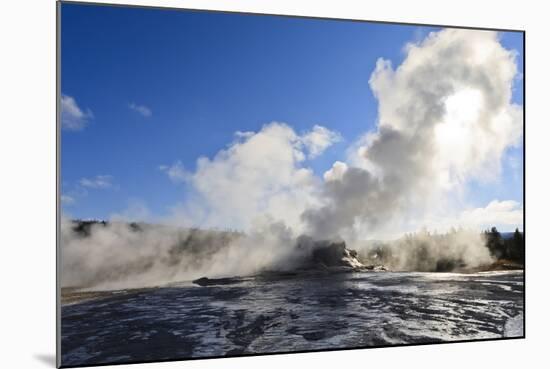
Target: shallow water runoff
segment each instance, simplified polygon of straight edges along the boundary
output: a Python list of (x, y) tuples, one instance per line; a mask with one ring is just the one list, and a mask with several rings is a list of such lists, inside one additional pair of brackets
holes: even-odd
[(188, 282), (147, 289), (108, 292), (100, 297), (62, 305), (62, 366), (110, 363), (116, 363), (284, 352), (428, 343), (523, 336), (523, 271), (499, 271), (468, 274), (445, 273), (365, 272), (232, 278), (229, 283), (201, 286)]

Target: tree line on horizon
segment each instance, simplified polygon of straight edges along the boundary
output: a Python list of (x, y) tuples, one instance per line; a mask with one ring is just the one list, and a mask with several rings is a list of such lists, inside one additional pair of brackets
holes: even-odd
[(525, 261), (525, 238), (523, 233), (517, 228), (511, 237), (503, 237), (496, 227), (493, 227), (489, 230), (485, 230), (483, 233), (486, 243), (486, 245), (493, 257), (498, 260), (508, 260), (523, 265)]

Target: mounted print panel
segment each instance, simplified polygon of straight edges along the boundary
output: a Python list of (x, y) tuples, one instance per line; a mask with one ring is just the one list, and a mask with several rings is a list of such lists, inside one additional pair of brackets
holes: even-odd
[(58, 364), (64, 367), (379, 347), (524, 337), (524, 139), (523, 88), (524, 32), (365, 21), (64, 2), (58, 3), (58, 150), (59, 154), (58, 315)]

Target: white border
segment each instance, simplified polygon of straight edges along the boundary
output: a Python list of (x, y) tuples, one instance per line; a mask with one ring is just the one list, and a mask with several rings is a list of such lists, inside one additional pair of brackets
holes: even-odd
[[(548, 15), (543, 2), (479, 1), (388, 0), (376, 2), (342, 0), (332, 1), (280, 0), (135, 0), (121, 1), (111, 0), (116, 3), (297, 15), (520, 29), (526, 29), (526, 85), (527, 181), (526, 185), (527, 287), (527, 339), (520, 340), (301, 354), (134, 365), (133, 368), (211, 368), (234, 367), (253, 368), (361, 366), (423, 368), (448, 368), (483, 367), (515, 368), (547, 361), (544, 354), (549, 326), (547, 315), (549, 259), (548, 224), (548, 192), (550, 188), (548, 169), (549, 125), (547, 112), (549, 79)], [(55, 5), (53, 0), (12, 1), (3, 3), (0, 15), (1, 54), (0, 61), (1, 121), (0, 152), (2, 176), (0, 192), (2, 257), (0, 267), (2, 286), (2, 337), (0, 362), (2, 367), (19, 368), (53, 367), (55, 350), (55, 62)]]

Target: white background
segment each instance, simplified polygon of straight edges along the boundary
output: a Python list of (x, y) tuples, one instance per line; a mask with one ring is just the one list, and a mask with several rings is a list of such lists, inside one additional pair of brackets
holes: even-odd
[[(127, 0), (136, 4), (313, 16), (522, 29), (526, 29), (526, 151), (526, 168), (527, 308), (526, 339), (505, 341), (362, 350), (149, 364), (131, 367), (138, 368), (211, 368), (233, 367), (254, 368), (359, 366), (364, 367), (448, 368), (481, 367), (517, 368), (524, 366), (543, 367), (548, 360), (543, 350), (547, 349), (548, 317), (549, 244), (550, 216), (546, 210), (548, 206), (550, 143), (548, 136), (549, 80), (550, 18), (543, 1), (436, 0), (332, 1), (278, 0), (267, 1), (253, 0)], [(55, 351), (55, 4), (53, 0), (22, 1), (13, 0), (2, 3), (0, 11), (0, 245), (1, 300), (0, 309), (0, 367), (7, 368), (53, 367)]]

